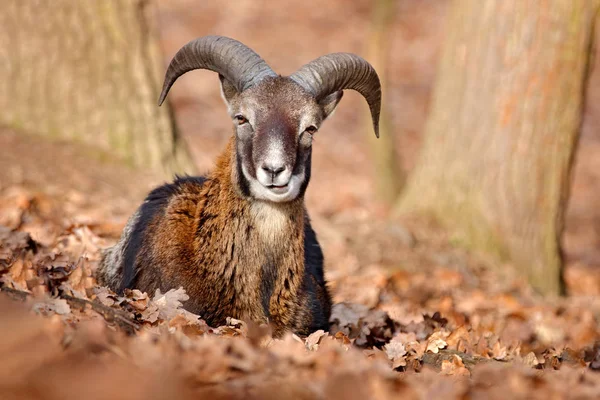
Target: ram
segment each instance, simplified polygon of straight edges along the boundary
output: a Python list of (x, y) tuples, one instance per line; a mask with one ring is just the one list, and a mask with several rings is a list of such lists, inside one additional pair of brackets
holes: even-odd
[(328, 329), (331, 301), (323, 272), (323, 255), (305, 209), (304, 197), (311, 175), (311, 147), (314, 135), (342, 98), (344, 88), (356, 90), (367, 99), (377, 136), (381, 99), (379, 78), (371, 65), (357, 55), (346, 53), (336, 53), (323, 56), (305, 65), (289, 77), (279, 76), (252, 50), (236, 40), (218, 36), (207, 36), (191, 41), (179, 50), (169, 65), (159, 101), (161, 105), (178, 76), (196, 68), (218, 72), (223, 96), (234, 125), (233, 134), (211, 173), (204, 177), (181, 177), (152, 191), (128, 222), (118, 243), (104, 252), (97, 274), (99, 282), (121, 292), (127, 288), (135, 288), (152, 293), (157, 289), (164, 291), (183, 286), (190, 297), (185, 308), (200, 315), (212, 326), (223, 324), (228, 316), (272, 324), (274, 336), (280, 336), (288, 330), (304, 336), (317, 329)]

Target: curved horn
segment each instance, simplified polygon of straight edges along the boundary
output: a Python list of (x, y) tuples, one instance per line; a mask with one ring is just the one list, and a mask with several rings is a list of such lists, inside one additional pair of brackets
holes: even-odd
[(204, 36), (191, 41), (182, 47), (172, 59), (166, 72), (162, 91), (159, 100), (159, 107), (163, 102), (171, 87), (178, 77), (189, 71), (196, 69), (207, 69), (218, 73), (223, 76), (241, 92), (268, 76), (277, 76), (274, 72), (258, 54), (240, 42), (233, 39), (221, 36)]
[(358, 91), (366, 100), (369, 106), (376, 136), (379, 137), (379, 119), (381, 104), (381, 85), (377, 74), (373, 67), (364, 59), (354, 54), (348, 53), (334, 53), (319, 57), (302, 67), (289, 77), (314, 95), (317, 100), (337, 91), (345, 89), (352, 89)]

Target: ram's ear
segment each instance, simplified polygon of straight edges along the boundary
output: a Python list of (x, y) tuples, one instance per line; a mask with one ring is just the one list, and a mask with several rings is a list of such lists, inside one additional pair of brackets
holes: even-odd
[(219, 73), (219, 77), (221, 85), (221, 94), (229, 110), (231, 110), (232, 102), (238, 95), (237, 90), (234, 85), (229, 82), (225, 77), (220, 74)]
[(330, 94), (323, 98), (319, 102), (324, 112), (324, 119), (325, 119), (331, 116), (343, 96), (343, 91), (341, 90)]

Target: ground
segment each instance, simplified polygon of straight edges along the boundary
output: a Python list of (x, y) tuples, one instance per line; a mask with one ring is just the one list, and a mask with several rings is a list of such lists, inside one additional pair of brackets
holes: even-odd
[[(313, 175), (306, 202), (326, 258), (326, 272), (335, 300), (331, 329), (303, 339), (289, 335), (280, 340), (271, 339), (267, 328), (232, 320), (224, 327), (208, 327), (200, 318), (184, 311), (186, 295), (182, 290), (159, 293), (128, 292), (122, 298), (97, 285), (93, 276), (101, 249), (115, 242), (128, 218), (147, 192), (163, 180), (148, 172), (135, 171), (97, 150), (71, 143), (45, 141), (34, 135), (0, 129), (0, 399), (180, 398), (317, 398), (382, 399), (402, 396), (406, 398), (596, 398), (600, 388), (600, 255), (600, 212), (594, 200), (600, 193), (599, 139), (595, 127), (598, 72), (592, 73), (583, 133), (579, 144), (564, 237), (568, 297), (552, 299), (538, 297), (508, 265), (491, 269), (484, 256), (466, 252), (432, 222), (412, 217), (390, 220), (372, 192), (374, 177), (366, 144), (366, 104), (350, 92), (316, 138)], [(160, 1), (159, 24), (165, 61), (189, 38), (212, 33), (230, 35), (253, 45), (279, 72), (288, 73), (313, 58), (331, 51), (361, 51), (368, 21), (369, 1), (305, 1), (293, 18), (267, 1), (239, 1), (227, 11), (215, 2)], [(448, 0), (413, 0), (400, 2), (389, 66), (390, 86), (384, 105), (393, 113), (399, 154), (407, 171), (414, 163), (425, 119)], [(201, 170), (209, 170), (228, 138), (230, 128), (214, 74), (196, 72), (177, 81), (171, 97), (180, 126)]]

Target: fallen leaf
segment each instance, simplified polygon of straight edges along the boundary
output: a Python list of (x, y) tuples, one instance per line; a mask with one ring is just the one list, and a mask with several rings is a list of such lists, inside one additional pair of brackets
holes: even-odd
[(532, 368), (535, 368), (540, 364), (537, 358), (533, 352), (529, 352), (523, 359), (523, 363), (528, 366)]
[(51, 313), (55, 313), (59, 315), (68, 315), (71, 311), (70, 307), (66, 300), (58, 298), (47, 297), (42, 300), (35, 302), (32, 308), (35, 312), (45, 314)]
[(160, 289), (157, 289), (154, 296), (153, 301), (158, 307), (159, 311), (159, 318), (166, 320), (170, 320), (178, 314), (183, 302), (187, 301), (189, 297), (181, 286), (179, 289), (172, 289), (163, 294), (161, 293)]
[(132, 306), (135, 310), (139, 311), (143, 311), (148, 307), (149, 299), (147, 293), (144, 293), (137, 289), (131, 290), (125, 289), (125, 297), (127, 300), (128, 304)]
[(142, 320), (151, 324), (155, 323), (159, 318), (160, 310), (159, 312), (159, 307), (154, 302), (150, 302), (150, 304), (142, 311), (140, 315)]
[(170, 332), (180, 331), (188, 336), (197, 336), (202, 335), (208, 331), (208, 327), (202, 323), (198, 320), (190, 319), (186, 315), (182, 313), (175, 316), (175, 317), (168, 321), (168, 327)]
[(442, 333), (438, 331), (439, 332), (434, 332), (429, 338), (427, 342), (426, 351), (429, 352), (434, 353), (438, 353), (440, 349), (443, 349), (447, 347), (447, 345), (446, 341), (442, 338), (443, 334)]
[(323, 330), (317, 330), (308, 336), (305, 340), (305, 344), (306, 346), (309, 351), (314, 351), (318, 350), (319, 344), (322, 338), (326, 337), (329, 335)]
[(464, 325), (461, 325), (450, 333), (450, 334), (445, 340), (447, 344), (449, 349), (463, 351), (466, 344), (470, 346), (470, 335), (467, 329)]
[(405, 355), (406, 357), (407, 352), (404, 346), (400, 341), (396, 340), (392, 340), (383, 347), (389, 359), (392, 363), (392, 368), (396, 369), (401, 366), (406, 366), (406, 360)]
[(508, 355), (507, 348), (506, 346), (502, 346), (499, 341), (494, 344), (494, 345), (492, 349), (492, 357), (497, 360), (501, 361), (506, 359)]
[(339, 326), (339, 329), (343, 329), (352, 326), (357, 326), (360, 319), (366, 316), (369, 310), (368, 307), (360, 304), (346, 303), (333, 304), (332, 308), (330, 320), (332, 324), (335, 324)]
[(470, 377), (470, 372), (465, 366), (460, 356), (454, 354), (451, 361), (447, 360), (443, 360), (441, 366), (441, 374), (448, 375)]

